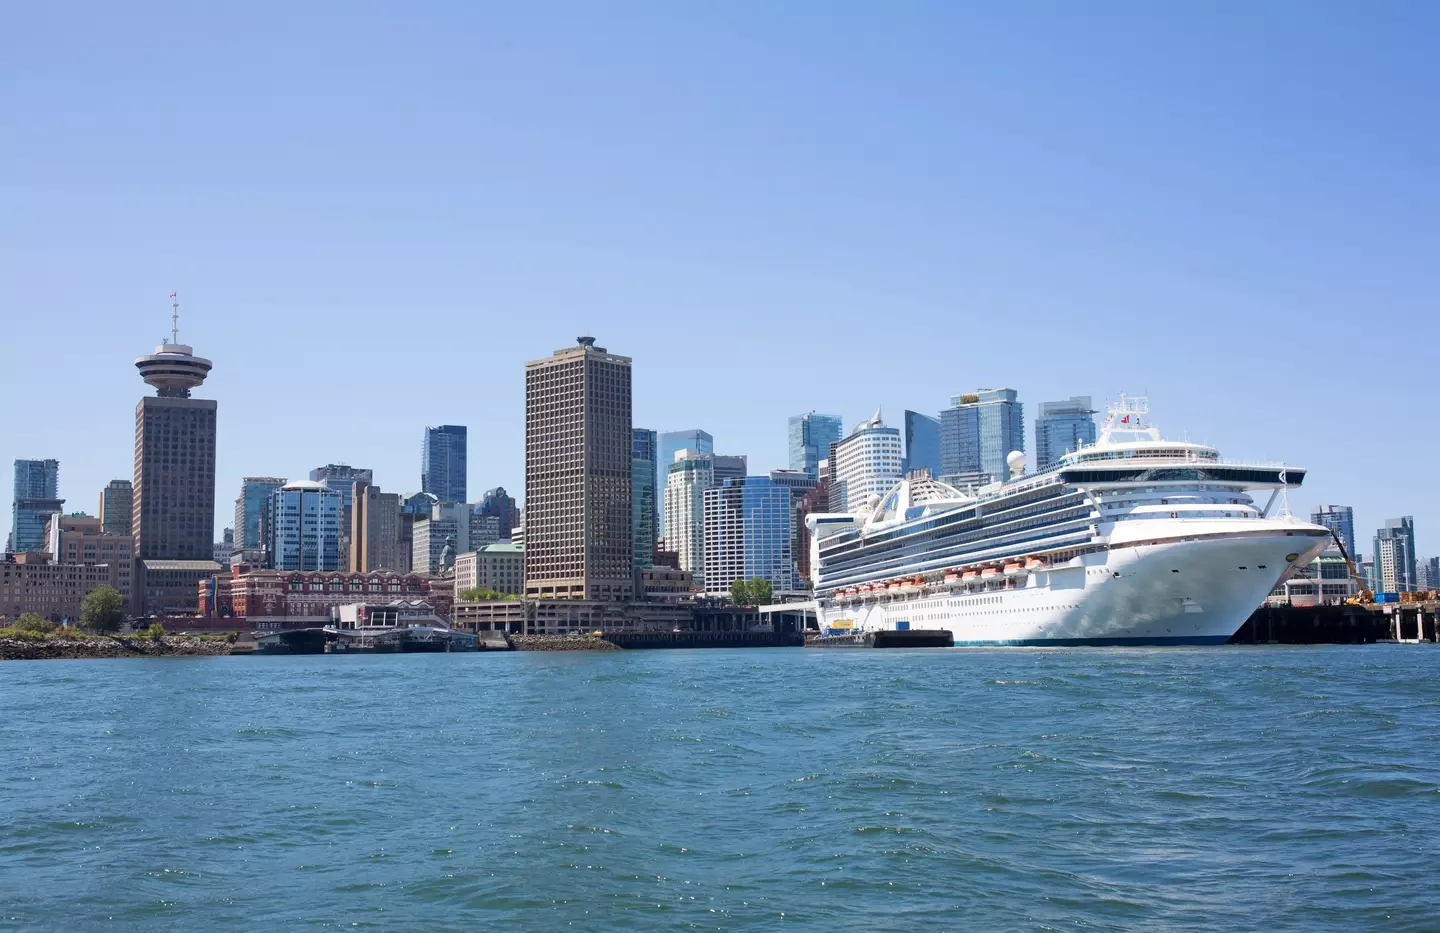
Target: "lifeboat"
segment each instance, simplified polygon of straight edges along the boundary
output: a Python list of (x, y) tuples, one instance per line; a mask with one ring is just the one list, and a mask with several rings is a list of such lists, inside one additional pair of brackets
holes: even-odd
[(944, 584), (952, 584), (961, 582), (962, 578), (961, 574), (955, 571), (950, 571), (945, 574), (944, 579)]
[(897, 580), (898, 581), (891, 581), (886, 588), (890, 593), (898, 592), (902, 587), (902, 582)]
[(1019, 561), (1007, 561), (1003, 567), (1003, 573), (1007, 576), (1016, 576), (1023, 575), (1025, 571), (1023, 563)]
[(1043, 569), (1045, 565), (1044, 561), (1037, 557), (1032, 556), (1026, 559), (1025, 565), (1027, 570), (1034, 570)]
[(1001, 574), (1001, 568), (997, 566), (988, 566), (983, 568), (980, 574), (981, 581), (989, 581), (998, 578)]
[(855, 592), (862, 596), (869, 594), (873, 588), (871, 585), (868, 584), (859, 586)]
[(916, 577), (902, 581), (900, 588), (901, 593), (912, 593), (921, 590), (923, 586), (923, 578)]
[(963, 572), (962, 578), (964, 582), (973, 582), (979, 578), (980, 574), (978, 570), (970, 569)]

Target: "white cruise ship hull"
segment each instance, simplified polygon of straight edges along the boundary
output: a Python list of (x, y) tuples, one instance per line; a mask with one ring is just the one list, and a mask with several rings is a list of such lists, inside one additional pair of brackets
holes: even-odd
[(950, 630), (957, 645), (1157, 645), (1222, 644), (1228, 641), (1293, 565), (1303, 565), (1323, 550), (1327, 539), (1283, 530), (1251, 531), (1156, 543), (1112, 544), (1109, 550), (1082, 555), (1060, 567), (1032, 571), (989, 588), (971, 591), (960, 585), (932, 587), (923, 592), (869, 599), (828, 599), (818, 604), (821, 631)]

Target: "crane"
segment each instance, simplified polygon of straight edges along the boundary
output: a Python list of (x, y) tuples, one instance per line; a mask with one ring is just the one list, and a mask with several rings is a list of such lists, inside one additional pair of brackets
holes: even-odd
[(1360, 605), (1374, 602), (1374, 593), (1366, 584), (1353, 563), (1343, 543), (1334, 529), (1330, 529), (1331, 536), (1345, 563), (1349, 574), (1357, 589), (1357, 595), (1346, 600), (1346, 604), (1353, 605)]

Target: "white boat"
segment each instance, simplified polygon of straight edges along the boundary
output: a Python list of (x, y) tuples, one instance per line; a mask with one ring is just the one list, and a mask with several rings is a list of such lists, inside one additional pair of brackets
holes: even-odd
[[(1149, 422), (1146, 400), (1123, 397), (1107, 418), (1097, 443), (1066, 454), (1052, 470), (1023, 476), (1023, 455), (1010, 455), (1015, 478), (969, 494), (925, 476), (903, 479), (870, 512), (808, 515), (820, 629), (826, 630), (843, 617), (856, 632), (947, 628), (958, 644), (1213, 644), (1226, 642), (1277, 584), (1324, 550), (1331, 538), (1328, 529), (1273, 511), (1288, 489), (1302, 484), (1306, 471), (1281, 464), (1223, 461), (1215, 449), (1195, 443), (1166, 441)], [(964, 587), (916, 592), (886, 591), (891, 598), (841, 610), (834, 596), (839, 589), (885, 584), (900, 576), (940, 584), (962, 566)], [(1262, 508), (1250, 494), (1257, 491), (1270, 494)]]

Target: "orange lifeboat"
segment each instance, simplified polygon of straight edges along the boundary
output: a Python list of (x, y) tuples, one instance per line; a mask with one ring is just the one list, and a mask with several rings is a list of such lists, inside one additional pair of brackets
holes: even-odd
[(1024, 566), (1022, 562), (1018, 561), (1007, 561), (1003, 567), (1003, 573), (1007, 576), (1015, 576), (1024, 574)]
[(1034, 570), (1043, 569), (1045, 565), (1044, 561), (1037, 557), (1032, 556), (1026, 559), (1025, 567), (1029, 570)]
[(898, 592), (902, 586), (902, 582), (897, 580), (898, 581), (891, 581), (886, 588), (889, 592)]
[(963, 572), (962, 579), (966, 583), (975, 581), (980, 575), (979, 571), (974, 569), (968, 569)]
[(980, 579), (983, 581), (993, 580), (1001, 575), (1001, 568), (997, 566), (985, 566), (980, 573)]
[(944, 577), (944, 584), (952, 584), (960, 582), (962, 578), (961, 574), (955, 571), (947, 571)]

